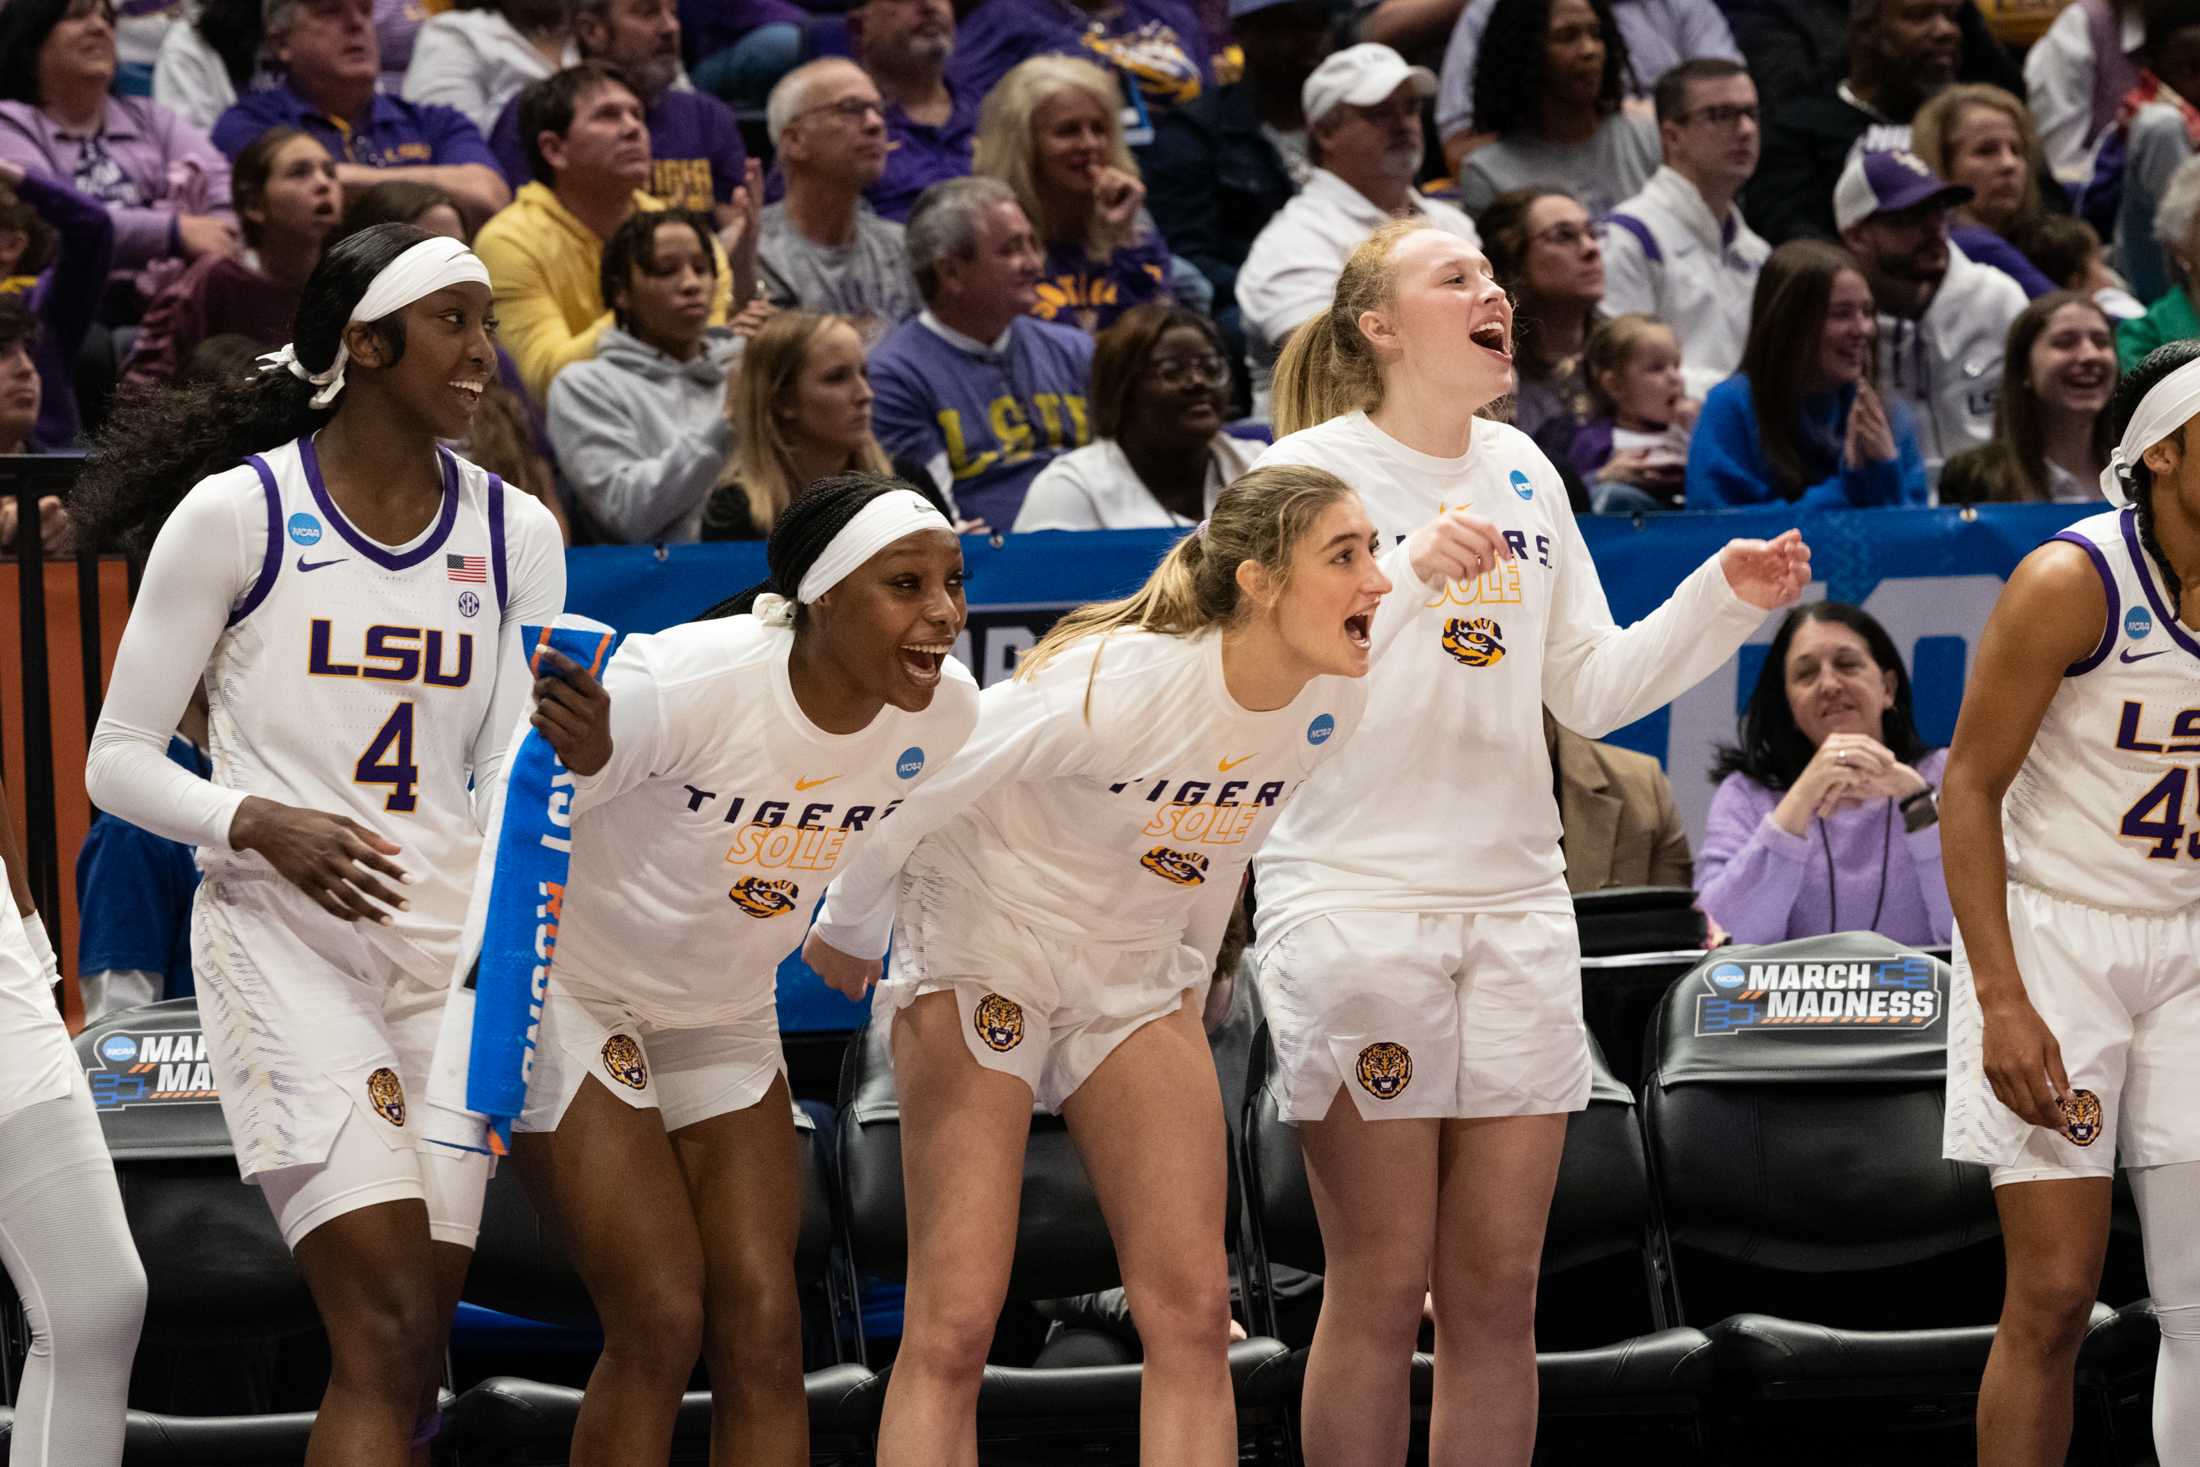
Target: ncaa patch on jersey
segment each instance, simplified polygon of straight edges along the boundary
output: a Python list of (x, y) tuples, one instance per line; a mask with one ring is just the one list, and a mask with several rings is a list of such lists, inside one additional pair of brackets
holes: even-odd
[(2140, 640), (2150, 635), (2153, 628), (2153, 618), (2148, 609), (2142, 606), (2134, 606), (2125, 616), (2123, 625), (2126, 635), (2134, 640)]
[(1323, 713), (1316, 716), (1310, 723), (1306, 732), (1307, 742), (1311, 745), (1319, 746), (1328, 740), (1334, 732), (1335, 720), (1330, 713)]
[(367, 1077), (366, 1088), (369, 1101), (376, 1114), (393, 1126), (402, 1127), (406, 1120), (406, 1104), (401, 1080), (394, 1070), (385, 1066), (375, 1070)]
[(1534, 493), (1532, 482), (1524, 472), (1516, 469), (1511, 472), (1509, 478), (1510, 485), (1517, 497), (1524, 501), (1532, 501)]
[(899, 778), (906, 780), (916, 777), (923, 769), (925, 762), (925, 754), (921, 747), (912, 746), (901, 753), (896, 760), (895, 771)]
[(302, 547), (315, 546), (323, 537), (323, 528), (319, 520), (310, 513), (300, 512), (289, 516), (286, 526), (289, 540)]

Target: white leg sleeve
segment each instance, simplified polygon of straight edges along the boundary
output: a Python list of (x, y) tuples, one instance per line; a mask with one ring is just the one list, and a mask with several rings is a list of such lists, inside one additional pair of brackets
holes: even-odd
[(2160, 1467), (2200, 1467), (2200, 1161), (2128, 1171), (2141, 1218), (2148, 1279), (2161, 1337), (2153, 1399), (2152, 1426)]
[(89, 1096), (79, 1093), (27, 1107), (0, 1120), (0, 1261), (28, 1310), (32, 1341), (16, 1408), (11, 1461), (18, 1467), (116, 1467), (122, 1457), (127, 1389), (146, 1298), (145, 1274), (130, 1235), (112, 1165)]

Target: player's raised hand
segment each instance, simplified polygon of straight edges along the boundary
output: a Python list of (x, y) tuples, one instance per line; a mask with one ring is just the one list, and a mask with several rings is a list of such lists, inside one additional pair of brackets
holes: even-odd
[(1416, 575), (1427, 588), (1477, 578), (1514, 556), (1501, 531), (1491, 522), (1461, 510), (1444, 511), (1407, 538), (1407, 558)]
[(340, 922), (364, 920), (384, 925), (392, 923), (390, 912), (409, 909), (409, 902), (376, 877), (376, 872), (404, 885), (413, 879), (390, 859), (402, 848), (346, 817), (251, 796), (240, 803), (229, 832), (233, 849), (259, 853), (280, 875), (305, 892)]
[(588, 670), (556, 650), (545, 647), (536, 665), (538, 675), (533, 688), (536, 706), (529, 723), (547, 739), (566, 767), (578, 775), (594, 775), (608, 762), (613, 750), (608, 693)]
[(1782, 608), (1797, 600), (1810, 578), (1810, 553), (1798, 530), (1790, 529), (1769, 541), (1741, 539), (1730, 541), (1720, 552), (1720, 565), (1732, 590), (1746, 602), (1766, 610)]
[(861, 1001), (873, 983), (879, 979), (883, 970), (883, 960), (854, 958), (826, 942), (813, 929), (806, 938), (802, 952), (803, 961), (823, 978), (829, 986), (852, 1001)]

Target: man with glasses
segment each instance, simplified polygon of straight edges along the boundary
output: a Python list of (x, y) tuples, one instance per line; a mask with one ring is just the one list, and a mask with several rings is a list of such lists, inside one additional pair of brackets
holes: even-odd
[(1758, 163), (1759, 93), (1745, 68), (1730, 59), (1702, 58), (1671, 68), (1657, 82), (1654, 94), (1664, 162), (1648, 183), (1607, 217), (1605, 312), (1649, 314), (1673, 326), (1680, 340), (1686, 391), (1696, 399), (1738, 369), (1748, 331), (1754, 287), (1771, 247), (1748, 227), (1734, 201)]
[(787, 189), (782, 200), (762, 210), (758, 259), (762, 292), (775, 306), (838, 314), (855, 319), (868, 344), (923, 307), (907, 262), (903, 227), (874, 214), (863, 196), (885, 170), (889, 147), (883, 100), (871, 78), (851, 60), (830, 57), (794, 69), (776, 84), (767, 103), (766, 124)]
[(1472, 219), (1453, 206), (1423, 197), (1414, 185), (1423, 157), (1422, 108), (1437, 86), (1429, 69), (1410, 65), (1391, 47), (1364, 42), (1328, 56), (1301, 89), (1309, 156), (1315, 168), (1304, 187), (1256, 237), (1235, 283), (1254, 367), (1256, 416), (1265, 414), (1267, 373), (1288, 334), (1330, 305), (1341, 270), (1353, 250), (1375, 230), (1394, 219), (1418, 217), (1479, 247), (1481, 241)]

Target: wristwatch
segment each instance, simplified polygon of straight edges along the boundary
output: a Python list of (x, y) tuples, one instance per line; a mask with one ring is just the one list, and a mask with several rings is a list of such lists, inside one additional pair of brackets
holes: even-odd
[(1929, 786), (1899, 801), (1899, 806), (1906, 833), (1915, 833), (1937, 822), (1938, 814), (1935, 792)]

